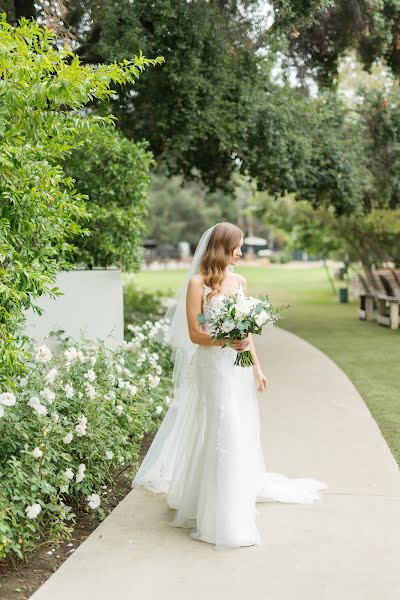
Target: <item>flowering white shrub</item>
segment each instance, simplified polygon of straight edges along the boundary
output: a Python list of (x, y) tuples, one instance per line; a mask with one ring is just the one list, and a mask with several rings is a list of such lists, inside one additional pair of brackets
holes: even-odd
[(108, 349), (100, 342), (84, 341), (66, 345), (58, 351), (52, 351), (44, 344), (33, 348), (28, 374), (18, 382), (15, 391), (0, 390), (0, 458), (2, 466), (0, 477), (0, 559), (10, 553), (23, 558), (27, 550), (35, 546), (38, 532), (42, 532), (45, 524), (53, 539), (70, 536), (75, 510), (96, 510), (104, 517), (100, 491), (104, 484), (112, 484), (113, 472), (122, 465), (131, 465), (132, 471), (126, 475), (131, 477), (138, 466), (141, 442), (146, 433), (155, 433), (168, 407), (166, 400), (171, 392), (171, 375), (170, 349), (153, 342), (154, 332), (166, 323), (155, 324), (149, 321), (142, 326), (135, 325), (129, 332), (130, 338), (115, 350)]

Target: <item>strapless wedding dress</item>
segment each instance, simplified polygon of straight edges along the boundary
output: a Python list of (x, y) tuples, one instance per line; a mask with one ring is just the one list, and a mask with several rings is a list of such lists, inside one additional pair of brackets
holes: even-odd
[[(185, 384), (175, 391), (175, 397), (132, 483), (132, 488), (141, 485), (155, 492), (166, 492), (169, 507), (177, 510), (171, 525), (191, 529), (190, 537), (215, 545), (215, 549), (220, 549), (261, 544), (261, 539), (256, 524), (256, 503), (276, 501), (294, 503), (312, 503), (320, 498), (320, 491), (328, 488), (327, 484), (311, 477), (292, 479), (280, 474), (266, 471), (260, 436), (260, 421), (256, 386), (252, 368), (234, 366), (236, 352), (231, 348), (199, 346), (193, 356)], [(203, 312), (207, 312), (209, 305), (206, 296), (210, 288), (204, 286)], [(213, 296), (211, 302), (218, 302), (223, 295)]]

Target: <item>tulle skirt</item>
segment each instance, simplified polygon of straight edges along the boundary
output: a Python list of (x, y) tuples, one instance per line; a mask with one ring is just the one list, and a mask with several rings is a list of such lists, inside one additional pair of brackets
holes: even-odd
[(311, 503), (320, 498), (319, 492), (327, 488), (326, 484), (311, 477), (291, 479), (279, 473), (266, 472), (260, 436), (260, 421), (255, 381), (252, 368), (234, 367), (236, 352), (230, 348), (224, 348), (199, 346), (193, 357), (189, 376), (184, 385), (175, 390), (175, 397), (147, 454), (131, 486), (143, 485), (154, 492), (166, 492), (169, 507), (177, 510), (172, 525), (191, 529), (190, 537), (215, 545), (215, 550), (260, 544), (261, 540), (256, 524), (256, 503), (272, 501), (303, 503)]

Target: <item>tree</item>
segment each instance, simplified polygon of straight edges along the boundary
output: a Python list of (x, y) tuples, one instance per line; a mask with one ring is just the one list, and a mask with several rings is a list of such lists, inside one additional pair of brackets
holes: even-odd
[[(300, 77), (310, 76), (317, 79), (322, 86), (336, 86), (338, 67), (341, 59), (350, 49), (355, 49), (365, 68), (369, 70), (376, 59), (383, 59), (396, 75), (400, 75), (400, 2), (396, 0), (335, 0), (331, 2), (293, 2), (294, 8), (291, 14), (283, 11), (281, 19), (278, 12), (274, 27), (280, 31), (286, 40), (288, 61), (297, 67)], [(273, 4), (276, 10), (287, 2), (279, 0), (274, 0)], [(306, 6), (306, 18), (302, 18), (302, 6)]]
[(76, 148), (64, 164), (65, 173), (75, 180), (74, 186), (80, 194), (84, 194), (88, 198), (86, 205), (92, 217), (87, 225), (88, 235), (75, 237), (71, 242), (73, 249), (71, 253), (74, 262), (83, 263), (89, 266), (117, 266), (125, 270), (138, 270), (142, 253), (142, 240), (145, 229), (145, 219), (147, 215), (148, 187), (150, 180), (149, 170), (153, 163), (153, 158), (145, 143), (135, 143), (123, 136), (118, 129), (111, 127), (94, 129), (89, 136), (84, 136), (82, 145)]
[(60, 165), (71, 150), (82, 143), (84, 136), (102, 125), (114, 123), (111, 116), (84, 118), (77, 112), (93, 98), (106, 99), (112, 93), (111, 84), (133, 83), (146, 66), (161, 63), (161, 58), (152, 60), (137, 56), (120, 64), (100, 65), (96, 67), (82, 65), (78, 57), (66, 49), (57, 49), (54, 34), (48, 29), (22, 18), (16, 28), (7, 23), (3, 14), (0, 19), (0, 80), (0, 338), (0, 389), (14, 386), (16, 376), (24, 372), (25, 344), (27, 340), (19, 334), (25, 318), (25, 310), (31, 307), (39, 311), (34, 301), (43, 294), (55, 295), (54, 280), (59, 269), (72, 267), (66, 257), (71, 248), (70, 240), (84, 231), (80, 222), (88, 215), (83, 196), (73, 188), (73, 181), (64, 172)]

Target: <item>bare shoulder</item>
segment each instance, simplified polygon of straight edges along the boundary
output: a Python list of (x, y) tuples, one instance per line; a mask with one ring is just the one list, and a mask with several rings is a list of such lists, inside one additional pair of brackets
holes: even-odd
[(246, 278), (239, 274), (236, 274), (238, 278), (240, 283), (245, 287), (246, 287), (247, 283), (247, 282)]
[(196, 275), (191, 276), (189, 280), (188, 287), (193, 290), (198, 290), (203, 289), (203, 280), (199, 274), (194, 274)]

